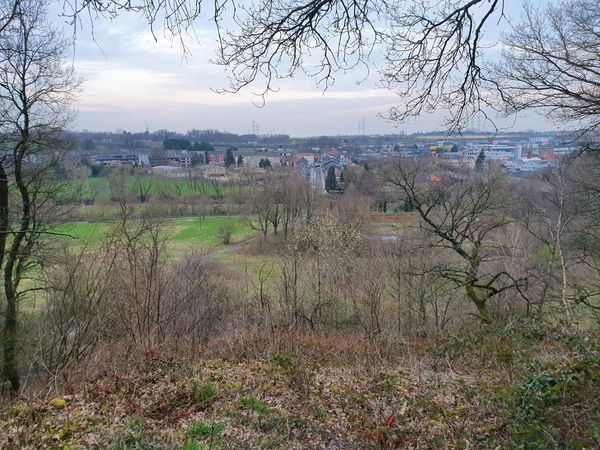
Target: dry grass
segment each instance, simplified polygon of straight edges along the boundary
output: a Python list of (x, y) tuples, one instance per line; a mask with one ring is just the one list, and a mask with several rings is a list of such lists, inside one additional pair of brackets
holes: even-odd
[[(262, 333), (257, 329), (229, 334), (199, 350), (183, 349), (178, 354), (158, 350), (148, 355), (113, 351), (99, 354), (92, 366), (103, 369), (90, 371), (75, 383), (72, 394), (58, 393), (59, 401), (17, 401), (3, 409), (0, 419), (1, 448), (233, 448), (551, 448), (596, 448), (598, 399), (600, 392), (600, 363), (597, 334), (577, 335), (555, 330), (537, 335), (534, 328), (510, 329), (500, 328), (466, 332), (451, 338), (419, 339), (403, 343), (376, 344), (352, 335), (305, 333)], [(193, 385), (207, 385), (217, 393), (209, 406), (196, 403)]]

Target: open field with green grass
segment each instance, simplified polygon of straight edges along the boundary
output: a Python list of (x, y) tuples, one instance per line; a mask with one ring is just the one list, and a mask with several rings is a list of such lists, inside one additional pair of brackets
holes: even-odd
[[(208, 248), (222, 246), (221, 240), (218, 235), (220, 226), (229, 222), (234, 225), (234, 231), (232, 239), (232, 244), (246, 239), (253, 235), (254, 231), (250, 229), (243, 217), (231, 217), (220, 216), (216, 217), (190, 218), (165, 220), (165, 232), (170, 250), (183, 251), (194, 248)], [(64, 239), (75, 239), (78, 244), (99, 245), (109, 237), (115, 223), (107, 222), (94, 223), (84, 222), (62, 224), (54, 228), (56, 232), (68, 235)]]
[[(135, 194), (140, 184), (145, 188), (149, 186), (149, 196), (151, 200), (154, 197), (164, 198), (167, 197), (174, 198), (181, 197), (226, 195), (233, 190), (229, 187), (219, 187), (218, 192), (211, 183), (199, 180), (191, 180), (187, 178), (170, 178), (153, 175), (128, 175), (123, 178), (124, 189), (128, 192)], [(80, 189), (82, 200), (89, 201), (93, 199), (97, 201), (111, 201), (111, 179), (107, 177), (91, 177), (81, 180), (73, 180), (71, 183), (74, 189)]]

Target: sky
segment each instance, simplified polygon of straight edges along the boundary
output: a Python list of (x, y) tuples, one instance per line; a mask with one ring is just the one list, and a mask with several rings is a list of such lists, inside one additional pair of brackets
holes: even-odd
[[(440, 129), (444, 113), (436, 112), (402, 124), (392, 123), (381, 116), (401, 100), (395, 93), (378, 87), (378, 77), (372, 76), (359, 83), (365, 76), (365, 68), (360, 68), (350, 73), (336, 76), (336, 83), (325, 91), (313, 78), (301, 75), (277, 83), (278, 91), (269, 95), (263, 107), (251, 88), (235, 94), (221, 94), (214, 91), (228, 87), (225, 69), (210, 63), (215, 56), (216, 35), (208, 20), (198, 20), (195, 26), (195, 37), (186, 39), (189, 54), (185, 58), (179, 42), (159, 33), (154, 38), (144, 18), (132, 13), (124, 13), (112, 20), (106, 18), (82, 19), (76, 30), (73, 61), (77, 75), (84, 79), (77, 107), (77, 118), (72, 127), (79, 130), (112, 131), (121, 129), (135, 131), (166, 129), (182, 132), (192, 129), (215, 129), (237, 133), (251, 133), (255, 126), (260, 134), (284, 133), (294, 136), (357, 134), (363, 121), (365, 134), (408, 133)], [(497, 121), (500, 126), (518, 129), (555, 129), (554, 125), (537, 116), (529, 116)], [(73, 35), (74, 28), (60, 17), (59, 5), (55, 4), (49, 15), (68, 37)], [(505, 11), (510, 20), (518, 19), (521, 0), (506, 0)], [(487, 37), (492, 42), (499, 34), (499, 30), (491, 30)]]

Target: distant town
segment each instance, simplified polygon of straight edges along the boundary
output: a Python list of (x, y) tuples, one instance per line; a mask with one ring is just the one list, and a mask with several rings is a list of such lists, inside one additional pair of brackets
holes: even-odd
[(522, 176), (556, 164), (559, 159), (581, 148), (581, 140), (566, 132), (514, 132), (499, 134), (480, 132), (466, 132), (459, 136), (450, 136), (438, 133), (378, 135), (329, 136), (295, 138), (285, 135), (234, 134), (212, 130), (193, 130), (183, 134), (164, 130), (135, 133), (120, 130), (116, 132), (76, 132), (77, 148), (73, 153), (73, 161), (87, 164), (97, 172), (104, 166), (134, 166), (146, 169), (148, 173), (168, 177), (187, 177), (192, 173), (210, 178), (225, 178), (225, 168), (233, 165), (251, 169), (277, 169), (285, 167), (325, 188), (325, 176), (332, 167), (340, 188), (344, 186), (342, 173), (346, 167), (353, 165), (365, 166), (385, 157), (400, 155), (417, 158), (425, 156), (438, 158), (448, 164), (473, 167), (479, 157), (485, 158), (486, 163), (501, 166), (514, 176)]

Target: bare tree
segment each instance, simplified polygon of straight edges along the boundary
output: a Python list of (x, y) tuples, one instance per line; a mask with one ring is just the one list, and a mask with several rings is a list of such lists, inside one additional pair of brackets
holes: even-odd
[(54, 377), (61, 375), (66, 379), (71, 366), (81, 361), (92, 353), (106, 332), (110, 289), (110, 282), (115, 260), (115, 252), (110, 251), (110, 242), (98, 249), (92, 249), (85, 243), (80, 249), (74, 250), (67, 245), (52, 265), (44, 267), (42, 271), (45, 307), (40, 316), (40, 335), (38, 339), (39, 354), (34, 362), (45, 370), (42, 375), (50, 375)]
[(186, 341), (191, 349), (196, 349), (211, 336), (222, 330), (222, 318), (228, 307), (228, 294), (226, 288), (227, 283), (219, 275), (216, 265), (200, 255), (192, 252), (174, 263), (170, 269), (170, 293), (166, 299), (167, 320), (165, 322), (165, 329), (169, 336)]
[(4, 32), (18, 16), (19, 12), (20, 0), (3, 0), (0, 4), (0, 35)]
[[(80, 2), (63, 1), (63, 16), (69, 20), (74, 28), (74, 35), (79, 25), (87, 21), (92, 28), (98, 17), (104, 17), (112, 20), (126, 13), (136, 13), (144, 17), (150, 28), (152, 35), (156, 38), (156, 32), (162, 29), (179, 40), (183, 50), (187, 51), (186, 38), (193, 38), (193, 22), (200, 17), (202, 6), (202, 1), (184, 0), (173, 0), (166, 2), (154, 2), (150, 0), (129, 1), (123, 2), (116, 0), (105, 2), (97, 0), (84, 0)], [(214, 11), (213, 16), (215, 20), (220, 16), (227, 1), (217, 0), (214, 4)], [(21, 0), (11, 0), (17, 3)]]
[(521, 23), (516, 24), (504, 39), (503, 59), (495, 67), (495, 76), (499, 81), (507, 112), (512, 113), (527, 110), (539, 110), (550, 115), (562, 124), (572, 124), (586, 130), (596, 130), (600, 125), (600, 41), (598, 33), (600, 25), (600, 5), (595, 0), (567, 0), (548, 5), (540, 10), (530, 6), (525, 7)]
[(207, 179), (209, 181), (210, 185), (211, 186), (214, 193), (213, 195), (220, 199), (223, 195), (223, 192), (224, 188), (220, 180), (218, 178), (220, 177), (209, 175)]
[(351, 266), (351, 271), (348, 275), (347, 291), (346, 293), (353, 307), (355, 318), (362, 328), (366, 338), (370, 340), (377, 339), (383, 331), (383, 327), (384, 311), (383, 306), (386, 295), (387, 280), (385, 276), (386, 272), (385, 267), (387, 262), (379, 257), (375, 248), (373, 252), (358, 259)]
[(265, 194), (271, 198), (273, 203), (271, 210), (270, 224), (273, 226), (274, 234), (276, 234), (280, 225), (282, 226), (286, 240), (289, 234), (295, 227), (296, 223), (300, 218), (304, 209), (311, 207), (310, 202), (315, 200), (311, 197), (305, 197), (312, 194), (308, 181), (299, 179), (295, 174), (287, 171), (281, 171), (267, 175), (265, 178)]
[[(595, 230), (592, 212), (595, 208), (593, 183), (585, 182), (582, 175), (592, 173), (596, 158), (590, 155), (599, 149), (594, 137), (600, 125), (600, 62), (600, 42), (598, 31), (600, 24), (600, 4), (591, 0), (563, 0), (539, 7), (525, 5), (521, 19), (503, 39), (502, 59), (490, 68), (505, 114), (511, 114), (531, 110), (545, 114), (564, 126), (575, 126), (578, 130), (577, 139), (586, 134), (592, 143), (584, 143), (575, 157), (562, 160), (555, 170), (545, 172), (540, 180), (539, 191), (531, 192), (531, 201), (525, 214), (524, 224), (531, 234), (548, 252), (548, 259), (543, 276), (546, 289), (543, 294), (557, 292), (566, 321), (573, 320), (573, 306), (595, 297), (592, 279), (580, 276), (589, 271), (594, 272), (595, 261), (591, 235)], [(557, 274), (553, 267), (559, 267)], [(559, 278), (555, 284), (553, 278)]]
[[(299, 320), (312, 329), (316, 329), (320, 325), (333, 322), (332, 316), (342, 313), (343, 308), (339, 308), (341, 285), (348, 285), (349, 267), (354, 261), (362, 240), (362, 228), (352, 221), (346, 221), (328, 211), (322, 211), (308, 224), (303, 227), (288, 241), (284, 254), (286, 261), (294, 261), (294, 267), (287, 267), (287, 283), (292, 292), (284, 292), (286, 301), (292, 300), (294, 309), (295, 322)], [(307, 288), (297, 288), (303, 277)], [(299, 270), (305, 272), (300, 275)]]
[(421, 226), (433, 237), (431, 242), (423, 241), (428, 249), (442, 252), (444, 261), (435, 270), (443, 277), (464, 288), (467, 295), (477, 309), (483, 323), (492, 323), (493, 317), (488, 306), (488, 300), (512, 288), (522, 294), (526, 286), (526, 279), (509, 273), (495, 264), (501, 257), (501, 243), (495, 237), (495, 233), (509, 225), (512, 220), (507, 214), (507, 202), (509, 198), (505, 176), (493, 170), (477, 173), (469, 169), (449, 170), (425, 160), (414, 160), (401, 157), (393, 161), (388, 161), (380, 173), (383, 179), (398, 190), (411, 203), (421, 219)]
[(303, 191), (308, 188), (305, 185), (309, 183), (308, 181), (299, 179), (292, 174), (284, 174), (281, 181), (281, 193), (280, 197), (283, 211), (283, 216), (282, 220), (285, 238), (287, 239), (289, 235), (295, 228), (296, 223), (299, 219), (302, 213), (303, 207)]
[(5, 177), (18, 191), (18, 201), (14, 205), (8, 204), (8, 209), (4, 209), (2, 223), (12, 237), (8, 249), (0, 248), (3, 264), (3, 283), (6, 305), (4, 313), (3, 344), (3, 376), (16, 392), (19, 388), (18, 357), (17, 353), (19, 316), (17, 304), (22, 294), (21, 281), (32, 263), (48, 219), (43, 212), (52, 210), (51, 204), (58, 194), (55, 187), (47, 182), (52, 165), (59, 159), (66, 148), (60, 134), (69, 119), (69, 107), (73, 101), (77, 86), (70, 67), (63, 60), (67, 48), (56, 32), (47, 22), (42, 4), (34, 1), (20, 1), (15, 18), (0, 35), (0, 109), (3, 157), (2, 162)]
[(303, 220), (307, 225), (312, 221), (318, 209), (319, 201), (321, 197), (320, 195), (319, 188), (310, 182), (306, 182), (301, 185), (300, 198), (301, 196), (302, 210), (301, 215), (303, 216)]
[[(486, 73), (481, 63), (485, 32), (504, 17), (504, 0), (443, 0), (433, 4), (425, 0), (292, 0), (257, 0), (249, 4), (233, 0), (217, 0), (211, 3), (187, 0), (156, 2), (145, 0), (130, 2), (86, 0), (79, 3), (64, 2), (63, 15), (70, 19), (76, 30), (78, 25), (89, 20), (91, 27), (98, 16), (113, 19), (127, 12), (140, 14), (147, 20), (153, 35), (161, 28), (179, 41), (185, 53), (187, 39), (194, 39), (194, 22), (201, 17), (201, 12), (214, 23), (219, 43), (217, 63), (229, 69), (230, 81), (227, 91), (236, 92), (249, 85), (261, 84), (259, 91), (263, 96), (276, 89), (275, 80), (290, 77), (301, 71), (313, 76), (327, 88), (333, 83), (337, 73), (357, 67), (378, 71), (382, 82), (407, 100), (390, 111), (390, 118), (400, 120), (443, 108), (451, 110), (449, 125), (458, 126), (488, 103), (484, 85), (496, 83)], [(10, 6), (16, 7), (18, 0), (7, 2), (6, 23), (11, 21)], [(386, 63), (380, 68), (372, 54), (379, 52)]]
[[(573, 172), (576, 166), (574, 158), (566, 158), (555, 167), (542, 172), (538, 176), (538, 182), (530, 194), (525, 206), (523, 223), (530, 234), (543, 245), (548, 260), (545, 265), (551, 267), (558, 267), (559, 271), (558, 295), (565, 318), (570, 323), (573, 319), (573, 303), (570, 297), (570, 285), (569, 276), (573, 263), (568, 241), (573, 240), (578, 227), (583, 223), (579, 219), (586, 211), (582, 197), (582, 191), (573, 178)], [(556, 287), (550, 285), (550, 290)]]
[(387, 288), (396, 307), (396, 315), (397, 331), (399, 335), (415, 333), (425, 335), (432, 329), (440, 332), (446, 328), (457, 308), (453, 303), (456, 299), (456, 289), (449, 280), (439, 277), (436, 272), (437, 260), (436, 255), (431, 253), (425, 254), (421, 251), (424, 236), (421, 229), (412, 234), (409, 230), (404, 230), (395, 241), (385, 247), (385, 251), (387, 259), (387, 270), (390, 276), (390, 281)]
[(164, 221), (143, 212), (138, 213), (127, 204), (127, 195), (119, 198), (119, 219), (112, 230), (113, 238), (109, 252), (115, 252), (114, 265), (110, 286), (114, 298), (120, 298), (124, 300), (112, 303), (113, 313), (125, 334), (131, 342), (146, 352), (150, 351), (164, 339), (165, 327), (172, 313), (165, 305), (167, 295), (171, 287), (168, 282), (171, 278), (167, 271), (166, 235), (164, 229)]
[(229, 221), (223, 223), (219, 228), (217, 232), (217, 236), (221, 239), (221, 242), (225, 245), (230, 245), (235, 229), (234, 224)]
[(140, 203), (146, 203), (150, 198), (153, 185), (151, 178), (143, 175), (136, 175), (133, 188), (137, 198)]
[[(452, 111), (450, 123), (457, 126), (487, 103), (486, 96), (480, 87), (492, 81), (486, 77), (481, 64), (481, 49), (486, 27), (503, 17), (504, 0), (474, 0), (429, 2), (421, 0), (407, 0), (398, 2), (361, 0), (262, 0), (254, 4), (237, 8), (234, 15), (236, 27), (220, 30), (219, 64), (227, 67), (230, 72), (230, 91), (236, 92), (249, 85), (260, 83), (263, 96), (273, 90), (277, 79), (292, 77), (302, 70), (328, 87), (334, 82), (336, 74), (361, 65), (369, 70), (375, 67), (371, 60), (372, 53), (383, 49), (383, 58), (386, 62), (380, 72), (382, 81), (409, 101), (391, 110), (391, 118), (398, 120), (446, 107)], [(305, 64), (310, 57), (311, 64)]]
[(250, 201), (252, 217), (249, 221), (251, 228), (261, 231), (265, 239), (269, 228), (273, 227), (273, 233), (277, 236), (279, 226), (283, 224), (284, 232), (286, 239), (290, 230), (303, 211), (303, 207), (311, 208), (311, 215), (314, 201), (309, 187), (289, 173), (272, 173), (265, 176), (261, 187), (250, 194)]
[(249, 194), (250, 215), (248, 219), (248, 225), (253, 229), (261, 232), (265, 241), (267, 238), (268, 231), (270, 227), (274, 200), (270, 195), (269, 190), (262, 188), (264, 189), (257, 189)]
[(574, 307), (578, 305), (583, 305), (596, 314), (600, 313), (600, 190), (598, 183), (600, 172), (600, 152), (587, 150), (570, 161), (569, 168), (569, 185), (575, 188), (576, 195), (568, 198), (573, 204), (568, 206), (568, 211), (574, 211), (575, 217), (574, 224), (569, 227), (567, 247), (570, 266), (570, 294), (569, 299)]

